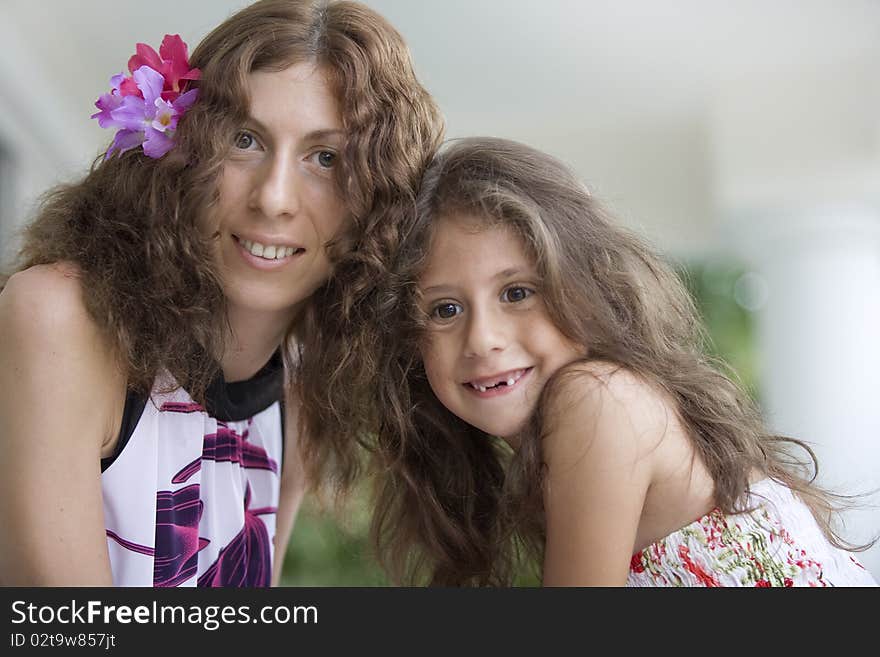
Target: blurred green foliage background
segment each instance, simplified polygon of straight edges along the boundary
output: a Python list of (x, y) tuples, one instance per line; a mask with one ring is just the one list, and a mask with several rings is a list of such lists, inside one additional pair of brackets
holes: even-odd
[[(369, 502), (365, 493), (352, 494), (350, 501), (341, 511), (335, 512), (308, 499), (304, 502), (291, 537), (282, 575), (281, 586), (387, 586), (388, 582), (374, 560), (368, 538)], [(758, 372), (754, 344), (754, 319), (752, 313), (742, 306), (738, 289), (746, 272), (740, 263), (714, 259), (701, 262), (690, 262), (678, 267), (679, 273), (692, 295), (705, 325), (709, 339), (707, 351), (725, 362), (746, 390), (755, 398), (758, 393)], [(539, 584), (535, 577), (525, 572), (520, 579), (520, 585), (531, 586)]]

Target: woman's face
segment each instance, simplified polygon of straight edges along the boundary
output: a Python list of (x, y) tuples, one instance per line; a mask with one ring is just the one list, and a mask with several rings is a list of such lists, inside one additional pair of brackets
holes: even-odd
[(255, 72), (249, 75), (249, 119), (236, 135), (219, 181), (219, 200), (210, 230), (218, 234), (216, 249), (228, 306), (231, 311), (273, 317), (289, 324), (303, 303), (328, 277), (332, 271), (325, 244), (345, 226), (348, 212), (337, 192), (333, 173), (345, 138), (338, 102), (324, 70), (311, 63), (300, 63), (278, 72)]

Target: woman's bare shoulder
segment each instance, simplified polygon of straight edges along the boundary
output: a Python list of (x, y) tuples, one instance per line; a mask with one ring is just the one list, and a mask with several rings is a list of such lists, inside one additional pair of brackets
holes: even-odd
[(93, 338), (98, 331), (98, 326), (87, 311), (79, 272), (76, 266), (70, 263), (53, 263), (34, 266), (16, 273), (9, 278), (0, 295), (0, 323), (6, 335), (28, 343), (36, 341), (46, 346), (59, 342), (75, 341), (82, 338)]
[(19, 308), (30, 305), (37, 306), (36, 301), (47, 301), (60, 302), (67, 306), (82, 300), (81, 276), (77, 264), (66, 262), (36, 265), (11, 275), (0, 293), (6, 304), (15, 304)]
[(80, 274), (76, 266), (69, 263), (55, 263), (35, 266), (12, 275), (0, 294), (0, 331), (4, 336), (0, 350), (6, 352), (5, 359), (28, 369), (31, 374), (38, 374), (42, 368), (62, 376), (64, 371), (85, 375), (94, 380), (106, 381), (114, 386), (124, 387), (125, 381), (117, 362), (113, 343), (87, 310)]

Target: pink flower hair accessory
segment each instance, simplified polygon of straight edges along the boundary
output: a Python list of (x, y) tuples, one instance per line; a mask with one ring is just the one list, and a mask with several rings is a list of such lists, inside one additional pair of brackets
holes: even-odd
[(142, 43), (137, 43), (136, 52), (128, 61), (129, 77), (122, 73), (111, 77), (111, 91), (100, 96), (95, 105), (100, 111), (92, 115), (102, 128), (118, 128), (113, 141), (105, 156), (105, 160), (116, 152), (121, 153), (142, 145), (145, 154), (152, 158), (162, 158), (174, 145), (174, 134), (179, 120), (198, 97), (198, 89), (186, 90), (188, 83), (200, 79), (200, 69), (189, 67), (187, 46), (178, 35), (165, 35), (158, 53), (151, 47)]

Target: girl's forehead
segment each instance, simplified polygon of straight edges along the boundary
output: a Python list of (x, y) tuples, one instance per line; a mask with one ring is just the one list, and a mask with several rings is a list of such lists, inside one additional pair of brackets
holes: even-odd
[(421, 280), (429, 279), (438, 276), (442, 277), (457, 276), (467, 272), (484, 271), (489, 274), (509, 269), (525, 269), (534, 267), (534, 262), (520, 234), (510, 225), (480, 215), (464, 214), (452, 214), (439, 217), (434, 225)]
[(474, 235), (480, 235), (488, 231), (493, 232), (513, 232), (504, 222), (486, 214), (475, 210), (459, 210), (442, 213), (438, 215), (433, 222), (431, 234), (432, 242), (438, 234), (449, 233), (455, 233), (461, 236)]
[(450, 247), (476, 241), (484, 242), (487, 246), (492, 245), (524, 255), (533, 260), (527, 237), (511, 222), (477, 211), (456, 211), (438, 215), (431, 228), (430, 241), (428, 247), (429, 254), (441, 247)]

